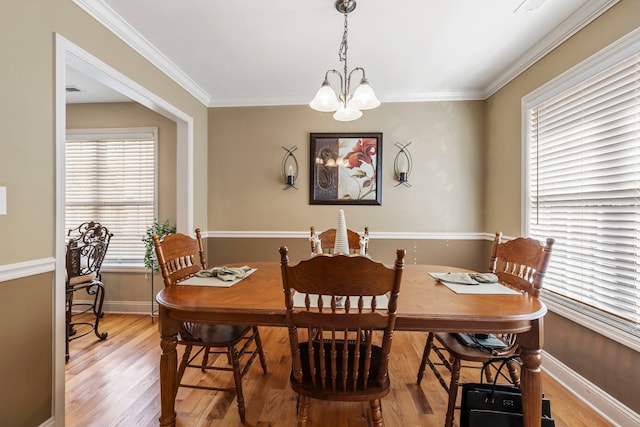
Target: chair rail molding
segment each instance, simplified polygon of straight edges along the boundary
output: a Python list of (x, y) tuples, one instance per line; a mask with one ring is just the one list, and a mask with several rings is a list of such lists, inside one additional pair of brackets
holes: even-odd
[[(435, 240), (485, 240), (492, 241), (494, 237), (494, 233), (476, 232), (371, 232), (370, 230), (369, 235), (370, 239), (388, 239)], [(219, 230), (217, 231), (209, 231), (201, 233), (204, 238), (300, 238), (309, 239), (309, 231), (223, 231)], [(510, 240), (514, 237), (503, 236), (504, 240)]]
[(33, 276), (39, 274), (56, 271), (55, 270), (56, 259), (52, 257), (32, 260), (12, 264), (0, 265), (0, 283), (2, 282)]

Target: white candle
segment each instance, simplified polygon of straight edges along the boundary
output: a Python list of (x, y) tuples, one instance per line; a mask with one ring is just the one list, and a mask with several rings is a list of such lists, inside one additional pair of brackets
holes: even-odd
[(398, 168), (400, 173), (404, 173), (407, 172), (407, 166), (405, 158), (401, 157), (399, 160), (398, 164)]

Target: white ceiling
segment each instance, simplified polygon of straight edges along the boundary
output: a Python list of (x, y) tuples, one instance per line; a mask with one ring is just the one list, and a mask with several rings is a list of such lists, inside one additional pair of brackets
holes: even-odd
[[(319, 88), (328, 69), (343, 69), (337, 55), (344, 25), (343, 16), (334, 8), (335, 0), (247, 0), (243, 1), (215, 0), (73, 0), (208, 106), (291, 105), (307, 103)], [(381, 101), (411, 101), (485, 99), (554, 47), (613, 5), (618, 0), (546, 0), (534, 11), (518, 9), (524, 0), (357, 0), (356, 10), (349, 15), (348, 40), (348, 70), (358, 66), (365, 68), (370, 83)], [(92, 101), (90, 84), (84, 81), (80, 87), (86, 94), (76, 94), (76, 102)], [(68, 84), (74, 84), (75, 75), (68, 75)], [(331, 80), (333, 88), (339, 87), (339, 80)]]

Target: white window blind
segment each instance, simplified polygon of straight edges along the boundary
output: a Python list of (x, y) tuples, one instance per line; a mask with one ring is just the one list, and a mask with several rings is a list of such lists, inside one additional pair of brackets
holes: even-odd
[(147, 227), (152, 224), (155, 216), (157, 130), (153, 128), (133, 129), (68, 130), (67, 137), (65, 161), (66, 171), (66, 230), (71, 229), (87, 221), (97, 221), (110, 230), (113, 234), (105, 259), (105, 264), (122, 263), (142, 263), (145, 248), (142, 241)]
[(556, 241), (544, 285), (545, 291), (557, 294), (628, 322), (637, 335), (640, 322), (640, 54), (635, 54), (575, 86), (527, 110), (527, 134), (529, 151), (528, 178), (528, 233), (537, 238), (554, 237)]

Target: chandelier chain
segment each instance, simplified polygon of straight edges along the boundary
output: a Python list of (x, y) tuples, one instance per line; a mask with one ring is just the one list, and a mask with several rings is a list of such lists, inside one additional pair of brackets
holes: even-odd
[(343, 36), (338, 53), (340, 62), (345, 62), (345, 67), (346, 69), (347, 54), (348, 44), (347, 40), (348, 36), (348, 13), (345, 7), (344, 16), (344, 25)]

